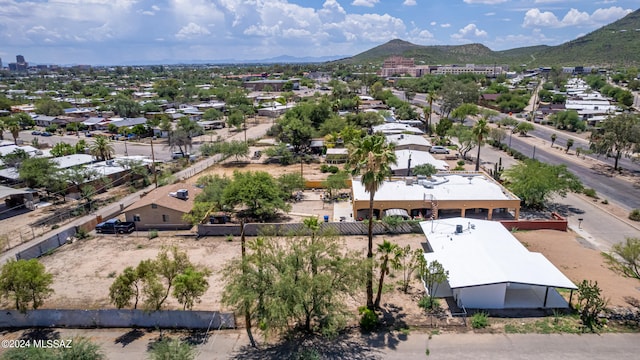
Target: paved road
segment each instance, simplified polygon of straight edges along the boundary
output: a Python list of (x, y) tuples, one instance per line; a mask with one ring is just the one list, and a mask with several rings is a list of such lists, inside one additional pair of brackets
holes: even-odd
[[(640, 232), (640, 224), (634, 223), (627, 219), (620, 219), (610, 214), (599, 202), (595, 202), (570, 192), (565, 198), (557, 197), (552, 200), (559, 205), (568, 209), (568, 220), (570, 228), (576, 232), (596, 249), (604, 251), (608, 251), (613, 244), (621, 242), (627, 237), (637, 237)], [(507, 168), (517, 163), (517, 161), (505, 153), (485, 144), (481, 151), (481, 159), (485, 168), (490, 169), (501, 159), (504, 168)], [(583, 219), (581, 222), (577, 219)]]
[[(447, 334), (433, 335), (430, 339), (428, 334), (415, 331), (406, 336), (387, 333), (359, 336), (343, 341), (329, 342), (322, 347), (322, 351), (332, 353), (331, 358), (356, 360), (373, 359), (401, 360), (412, 359), (474, 359), (478, 360), (547, 359), (604, 359), (629, 360), (638, 358), (640, 334), (604, 334), (600, 335), (588, 334), (579, 335), (559, 334), (548, 335), (536, 334)], [(105, 352), (108, 359), (146, 359), (147, 346), (157, 340), (159, 333), (142, 331), (134, 336), (127, 337), (122, 335), (131, 334), (129, 329), (55, 329), (60, 339), (70, 339), (74, 336), (84, 336), (99, 344)], [(246, 333), (242, 330), (212, 332), (205, 343), (196, 347), (198, 360), (247, 359), (282, 359), (284, 354), (277, 354), (271, 349), (261, 352), (246, 351), (247, 341)], [(19, 331), (0, 335), (0, 338), (14, 339), (19, 335)], [(196, 339), (200, 338), (200, 334), (195, 334)], [(429, 357), (425, 355), (429, 348)]]
[[(576, 165), (576, 159), (568, 159), (562, 151), (551, 149), (549, 141), (541, 146), (528, 140), (524, 140), (518, 136), (513, 136), (505, 141), (511, 142), (511, 147), (530, 157), (534, 157), (543, 162), (555, 165), (564, 164), (575, 174), (580, 178), (585, 187), (596, 189), (597, 193), (606, 198), (619, 204), (628, 210), (636, 208), (640, 208), (640, 191), (634, 187), (632, 183), (613, 177), (608, 174), (600, 174), (589, 168), (590, 164), (586, 166)], [(535, 157), (534, 154), (534, 146), (535, 148)]]

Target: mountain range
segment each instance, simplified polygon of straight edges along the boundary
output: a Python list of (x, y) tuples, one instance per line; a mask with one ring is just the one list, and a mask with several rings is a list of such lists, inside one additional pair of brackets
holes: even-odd
[(597, 66), (609, 68), (636, 66), (640, 66), (640, 9), (629, 14), (623, 18), (576, 39), (556, 46), (541, 45), (537, 46), (516, 48), (502, 51), (494, 51), (481, 44), (471, 44), (455, 46), (428, 46), (418, 45), (399, 39), (395, 39), (354, 56), (338, 60), (339, 63), (363, 64), (370, 64), (380, 63), (389, 56), (396, 55), (415, 59), (416, 64), (466, 64), (470, 63), (481, 64), (506, 64), (512, 66), (536, 67), (541, 66)]

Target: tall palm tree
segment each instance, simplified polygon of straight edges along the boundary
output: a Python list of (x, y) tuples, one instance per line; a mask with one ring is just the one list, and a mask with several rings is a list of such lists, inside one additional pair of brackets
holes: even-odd
[(487, 123), (486, 119), (483, 118), (478, 121), (472, 129), (472, 134), (476, 139), (478, 148), (476, 162), (475, 171), (479, 171), (480, 158), (480, 154), (481, 148), (484, 143), (484, 139), (488, 136), (490, 129)]
[(14, 144), (17, 145), (17, 139), (18, 139), (21, 128), (20, 123), (19, 125), (18, 121), (12, 119), (12, 120), (8, 122), (7, 127), (7, 128), (11, 133), (13, 137), (14, 141)]
[(361, 138), (357, 138), (352, 141), (348, 147), (349, 159), (347, 163), (347, 169), (350, 169), (353, 176), (360, 176), (363, 185), (365, 189), (370, 195), (369, 203), (368, 248), (367, 256), (369, 263), (367, 269), (367, 306), (370, 310), (374, 308), (373, 297), (373, 229), (374, 207), (374, 198), (375, 194), (384, 181), (385, 178), (391, 174), (391, 170), (390, 165), (397, 163), (397, 158), (394, 151), (395, 147), (393, 143), (386, 143), (384, 135), (380, 134), (373, 134)]
[(429, 114), (427, 120), (427, 129), (426, 129), (428, 134), (431, 135), (431, 124), (433, 109), (433, 102), (437, 97), (437, 96), (434, 90), (430, 90), (427, 94), (426, 97), (427, 102), (428, 100), (429, 106)]
[(400, 247), (396, 244), (392, 243), (387, 240), (383, 240), (383, 243), (379, 244), (378, 245), (377, 251), (380, 256), (381, 265), (380, 266), (380, 275), (377, 293), (374, 305), (379, 309), (381, 298), (383, 285), (384, 281), (384, 277), (390, 273), (390, 269), (398, 269), (400, 265), (400, 260), (401, 251)]
[(90, 154), (94, 156), (100, 160), (100, 161), (104, 161), (110, 159), (114, 153), (114, 149), (112, 144), (110, 140), (105, 136), (95, 136), (93, 143), (89, 147)]

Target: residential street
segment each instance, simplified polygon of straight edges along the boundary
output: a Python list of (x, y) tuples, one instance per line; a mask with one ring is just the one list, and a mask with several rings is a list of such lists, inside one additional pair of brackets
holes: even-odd
[[(345, 339), (330, 341), (322, 345), (320, 351), (331, 354), (333, 359), (365, 360), (374, 359), (396, 360), (417, 359), (443, 359), (508, 360), (519, 359), (523, 360), (554, 359), (572, 360), (597, 359), (636, 360), (640, 334), (584, 334), (580, 335), (564, 334), (497, 334), (451, 333), (431, 335), (416, 330), (411, 332), (407, 336), (397, 333), (384, 333), (368, 335), (358, 335)], [(74, 336), (84, 336), (101, 345), (107, 355), (107, 359), (145, 359), (148, 345), (158, 339), (159, 332), (155, 331), (150, 333), (145, 331), (133, 332), (129, 329), (54, 329), (60, 339), (70, 339)], [(262, 338), (257, 339), (264, 352), (258, 352), (249, 348), (246, 332), (242, 330), (227, 330), (212, 333), (204, 343), (196, 347), (198, 360), (249, 359), (281, 359), (284, 354), (276, 349), (264, 346)], [(192, 333), (193, 340), (200, 341), (204, 340), (201, 333)], [(12, 333), (0, 338), (15, 338), (16, 333)], [(425, 355), (428, 348), (429, 356)]]

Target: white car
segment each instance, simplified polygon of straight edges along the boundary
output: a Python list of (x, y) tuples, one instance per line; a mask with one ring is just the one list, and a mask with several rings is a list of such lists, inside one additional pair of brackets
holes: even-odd
[(449, 154), (450, 152), (448, 148), (441, 146), (432, 146), (430, 150), (429, 149), (430, 153), (441, 154)]

